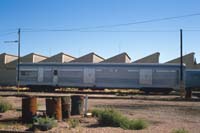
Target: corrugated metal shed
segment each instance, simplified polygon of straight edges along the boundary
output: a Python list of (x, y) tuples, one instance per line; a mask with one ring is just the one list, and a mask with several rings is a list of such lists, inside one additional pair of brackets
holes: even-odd
[[(14, 61), (14, 59), (10, 59), (10, 57), (8, 61), (10, 61), (9, 63), (5, 64), (5, 67), (1, 69), (0, 70), (0, 85), (16, 85), (16, 73), (17, 57)], [(47, 57), (37, 54), (33, 53), (31, 53), (22, 57), (21, 58), (21, 62), (25, 62), (36, 63), (41, 61), (47, 58)]]
[(130, 63), (131, 62), (131, 58), (129, 56), (126, 52), (123, 52), (123, 53), (116, 55), (105, 60), (99, 63)]
[(3, 54), (0, 54), (0, 85), (15, 85), (15, 73), (16, 73), (15, 69), (7, 69), (7, 64), (15, 60), (17, 60), (18, 57), (17, 56), (5, 53), (1, 53)]
[[(30, 63), (37, 63), (48, 58), (48, 57), (34, 53), (30, 53), (30, 54), (24, 56), (20, 58), (20, 62), (23, 63), (27, 62)], [(15, 60), (11, 62), (6, 65), (7, 68), (14, 68), (15, 69), (17, 64), (17, 60)]]
[(21, 58), (21, 62), (28, 62), (37, 63), (48, 58), (48, 57), (38, 54), (34, 53), (31, 53), (22, 57)]
[[(187, 54), (183, 56), (183, 63), (187, 65), (185, 66), (188, 68), (195, 68), (195, 61), (194, 54), (196, 53), (193, 52), (188, 54)], [(180, 57), (177, 58), (172, 60), (171, 60), (165, 63), (180, 63)]]
[(93, 52), (88, 54), (87, 54), (76, 59), (69, 62), (77, 63), (81, 62), (82, 63), (96, 63), (100, 62), (104, 60), (104, 58), (98, 55)]
[(41, 61), (41, 62), (45, 62), (56, 63), (54, 62), (62, 63), (69, 62), (75, 59), (76, 59), (76, 58), (70, 55), (66, 54), (62, 52), (60, 53), (59, 53), (46, 59)]
[(3, 54), (0, 54), (0, 68), (4, 68), (7, 63), (12, 62), (12, 61), (17, 59), (18, 57), (17, 56), (5, 53), (1, 53)]

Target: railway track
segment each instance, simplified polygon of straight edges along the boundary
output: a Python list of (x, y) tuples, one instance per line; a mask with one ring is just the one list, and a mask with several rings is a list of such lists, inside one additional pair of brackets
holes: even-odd
[[(167, 94), (163, 94), (158, 92), (154, 93), (146, 94), (144, 92), (137, 90), (132, 91), (128, 90), (129, 91), (123, 90), (119, 90), (121, 89), (116, 90), (112, 91), (114, 90), (106, 90), (108, 91), (104, 90), (80, 90), (76, 89), (78, 90), (71, 89), (73, 90), (68, 89), (64, 90), (66, 89), (57, 89), (54, 91), (45, 91), (35, 90), (33, 91), (26, 88), (20, 88), (19, 91), (18, 91), (16, 87), (10, 87), (12, 88), (6, 87), (7, 88), (0, 87), (0, 92), (23, 92), (27, 93), (25, 92), (43, 93), (48, 93), (65, 94), (80, 94), (97, 95), (110, 95), (123, 96), (140, 95), (156, 95), (163, 96), (161, 95), (165, 96)], [(200, 91), (193, 91), (192, 95), (200, 98)], [(179, 92), (176, 92), (174, 91), (167, 95), (176, 95), (176, 96), (180, 95)]]
[[(34, 90), (34, 91), (27, 89), (23, 90), (25, 89), (20, 89), (19, 92), (36, 92), (40, 93), (38, 92), (50, 93), (48, 92), (53, 93), (63, 93), (78, 94), (101, 94), (99, 95), (105, 94), (112, 95), (110, 94), (121, 95), (140, 95), (138, 94), (144, 95), (144, 93), (140, 91), (131, 92), (127, 91), (128, 92), (124, 91), (112, 91), (96, 90), (91, 90), (89, 91), (85, 90), (87, 91), (81, 90), (64, 90), (58, 89), (54, 91), (48, 91)], [(2, 89), (1, 87), (0, 92), (18, 92), (18, 90), (16, 89)]]
[[(46, 93), (44, 92), (49, 93), (63, 93), (67, 94), (65, 93), (74, 94), (87, 94), (104, 95), (115, 95), (119, 96), (136, 95), (147, 95), (143, 92), (138, 90), (129, 90), (131, 89), (127, 90), (118, 89), (106, 90), (93, 90), (89, 89), (83, 90), (73, 89), (69, 90), (71, 89), (57, 89), (53, 91), (46, 91), (42, 90), (42, 91), (38, 89), (39, 90), (34, 90), (34, 91), (27, 88), (21, 88), (20, 87), (19, 92), (36, 92), (40, 93), (41, 92)], [(5, 87), (0, 87), (0, 92), (18, 92), (18, 89), (15, 87), (9, 87), (3, 88)], [(167, 94), (157, 93), (151, 93), (149, 94), (148, 95), (165, 95)], [(172, 92), (172, 93), (169, 94), (171, 95), (178, 95), (180, 94), (176, 92)]]
[[(140, 100), (157, 101), (193, 101), (200, 102), (200, 98), (185, 99), (180, 97), (179, 95), (152, 95), (154, 94), (148, 95), (126, 95), (122, 96), (116, 95), (110, 94), (112, 95), (98, 94), (99, 95), (94, 94), (90, 94), (88, 95), (88, 99), (118, 99), (123, 100), (123, 99)], [(0, 97), (31, 97), (33, 96), (39, 98), (57, 97), (62, 97), (76, 95), (78, 95), (87, 96), (85, 94), (81, 94), (63, 93), (44, 92), (40, 93), (36, 92), (23, 92), (5, 91), (7, 92), (2, 92), (0, 93)]]
[(119, 93), (115, 92), (106, 92), (97, 90), (88, 92), (82, 91), (67, 91), (59, 90), (52, 92), (40, 92), (42, 91), (35, 92), (28, 90), (21, 90), (19, 91), (11, 89), (0, 89), (0, 97), (21, 97), (34, 96), (42, 98), (50, 97), (54, 96), (53, 97), (76, 95), (84, 95), (84, 96), (88, 95), (88, 98), (91, 99), (123, 99), (142, 100), (147, 100), (166, 101), (200, 101), (200, 92), (196, 91), (193, 94), (194, 98), (193, 96), (192, 99), (185, 99), (181, 98), (179, 93), (177, 92), (173, 92), (168, 95), (158, 94), (160, 93), (156, 94), (154, 93), (146, 95), (146, 94), (139, 91), (138, 92), (134, 92), (128, 93), (129, 92), (124, 93), (124, 92)]

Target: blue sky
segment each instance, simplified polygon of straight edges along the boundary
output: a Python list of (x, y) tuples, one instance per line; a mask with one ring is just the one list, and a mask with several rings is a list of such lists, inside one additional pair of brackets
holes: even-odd
[[(160, 62), (165, 62), (178, 56), (179, 56), (179, 28), (183, 29), (183, 39), (184, 48), (183, 53), (186, 54), (194, 51), (196, 54), (197, 61), (200, 62), (200, 45), (200, 31), (186, 31), (189, 30), (200, 30), (200, 16), (196, 16), (170, 20), (124, 26), (96, 29), (89, 30), (94, 32), (82, 32), (78, 31), (58, 32), (26, 32), (27, 29), (35, 30), (48, 29), (68, 29), (84, 27), (93, 27), (101, 25), (108, 25), (128, 23), (147, 20), (162, 18), (185, 15), (189, 14), (200, 13), (200, 0), (0, 0), (0, 53), (6, 52), (12, 54), (17, 54), (17, 46), (14, 44), (5, 44), (4, 41), (17, 39), (17, 34), (6, 34), (17, 30), (17, 28), (22, 28), (21, 39), (21, 54), (24, 55), (33, 52), (47, 56), (50, 56), (58, 53), (62, 51), (73, 56), (78, 57), (93, 51), (105, 58), (113, 56), (122, 52), (127, 52), (133, 60), (138, 59), (155, 52), (161, 52)], [(102, 32), (105, 31), (153, 31), (151, 30), (166, 31), (174, 31), (172, 32)]]

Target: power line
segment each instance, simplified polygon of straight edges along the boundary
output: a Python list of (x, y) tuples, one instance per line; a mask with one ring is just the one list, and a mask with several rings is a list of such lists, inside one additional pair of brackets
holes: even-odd
[(40, 31), (36, 30), (38, 31), (22, 31), (25, 32), (63, 32), (61, 31), (66, 32), (176, 32), (179, 30), (85, 30), (73, 31), (59, 30), (54, 31), (56, 30), (51, 31), (53, 30), (49, 31), (49, 30), (44, 31)]
[[(87, 30), (71, 31), (65, 31), (61, 30), (64, 32), (89, 32), (87, 33), (92, 32), (106, 32), (110, 33), (108, 32), (113, 33), (135, 33), (133, 32), (140, 33), (147, 33), (149, 32), (154, 33), (152, 32), (159, 33), (157, 32), (161, 33), (174, 32), (179, 32), (179, 30), (165, 30), (159, 29), (161, 30), (155, 29), (157, 30)], [(16, 32), (7, 32), (9, 33), (1, 34), (0, 33), (0, 37), (7, 36), (12, 34), (16, 34)], [(200, 29), (193, 30), (187, 29), (188, 30), (184, 30), (184, 32), (200, 32)], [(40, 31), (43, 32), (62, 32), (60, 31)], [(39, 32), (37, 31), (21, 31), (24, 32)]]
[[(150, 33), (156, 32), (154, 33), (158, 32), (156, 33), (160, 32), (159, 33), (176, 32), (179, 32), (179, 30), (163, 30), (159, 29), (161, 30), (155, 29), (157, 30), (87, 30), (71, 31), (67, 31), (69, 32), (89, 32), (87, 33), (92, 32), (106, 32), (110, 33), (108, 32), (113, 33), (135, 33), (133, 32), (140, 33), (145, 33), (152, 32)], [(0, 33), (0, 37), (5, 36), (11, 35), (12, 34), (16, 34), (16, 32), (7, 32), (9, 33), (1, 34)], [(193, 30), (187, 29), (188, 30), (184, 30), (184, 32), (200, 32), (200, 29)], [(22, 31), (25, 32), (39, 32), (37, 31)], [(52, 31), (41, 31), (44, 32), (54, 32)], [(65, 32), (66, 32), (66, 31), (62, 31)]]
[(17, 31), (17, 29), (13, 29), (15, 28), (11, 29), (0, 29), (0, 32), (12, 32)]
[(76, 31), (85, 30), (94, 29), (109, 28), (119, 27), (123, 26), (127, 26), (139, 24), (149, 23), (156, 22), (164, 21), (169, 20), (184, 18), (196, 16), (200, 16), (200, 13), (193, 13), (195, 14), (190, 14), (178, 16), (167, 17), (163, 18), (151, 19), (150, 20), (138, 21), (127, 23), (116, 24), (110, 25), (105, 25), (86, 27), (75, 28), (67, 29), (39, 29), (25, 28), (23, 29), (25, 33), (26, 32), (39, 32), (50, 31), (48, 32), (52, 31), (50, 32), (65, 31)]
[(183, 31), (190, 32), (200, 32), (200, 29), (196, 29), (198, 30), (185, 30)]
[[(86, 27), (74, 28), (66, 29), (62, 28), (64, 29), (40, 29), (26, 28), (22, 28), (22, 32), (64, 32), (68, 31), (68, 32), (72, 31), (87, 32), (171, 32), (171, 31), (155, 31), (157, 30), (153, 31), (101, 31), (103, 30), (99, 31), (88, 31), (86, 30), (94, 29), (111, 28), (124, 26), (128, 26), (132, 25), (148, 23), (163, 21), (177, 19), (191, 17), (196, 16), (200, 16), (200, 13), (193, 13), (195, 14), (190, 14), (178, 16), (169, 17), (153, 19), (141, 21), (137, 21), (128, 23), (117, 24), (109, 25), (105, 25)], [(172, 31), (172, 33), (173, 32), (175, 31)]]
[[(136, 33), (141, 32), (166, 32), (164, 33), (171, 32), (179, 32), (179, 30), (87, 30), (85, 31), (78, 31), (81, 32), (138, 32)], [(189, 30), (184, 30), (184, 32), (199, 32), (200, 30), (200, 29), (192, 30), (191, 30), (187, 29)]]
[(17, 32), (6, 32), (8, 33), (0, 34), (0, 37), (7, 36), (15, 33)]
[[(64, 30), (60, 31), (60, 30), (58, 31), (22, 31), (25, 32), (32, 32), (30, 33), (35, 32), (89, 32), (87, 33), (92, 32), (108, 32), (109, 34), (109, 32), (113, 33), (111, 32), (116, 33), (129, 33), (133, 32), (132, 33), (136, 32), (138, 33), (142, 32), (140, 33), (144, 33), (147, 32), (145, 33), (152, 32), (150, 33), (154, 32), (157, 33), (155, 32), (159, 33), (158, 32), (162, 33), (173, 32), (179, 32), (179, 30), (86, 30), (72, 31), (62, 31)], [(193, 30), (189, 30), (190, 29), (186, 30), (183, 31), (187, 32), (199, 32), (200, 30), (200, 29)]]
[(87, 30), (85, 31), (79, 31), (82, 32), (178, 32), (178, 30)]

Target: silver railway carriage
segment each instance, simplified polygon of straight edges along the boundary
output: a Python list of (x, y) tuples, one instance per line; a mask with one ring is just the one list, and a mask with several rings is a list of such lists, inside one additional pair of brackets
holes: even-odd
[[(99, 63), (69, 63), (63, 64), (59, 63), (55, 64), (48, 64), (50, 63), (43, 64), (37, 63), (39, 64), (20, 64), (20, 86), (38, 86), (61, 87), (86, 88), (129, 88), (148, 89), (152, 88), (156, 89), (172, 89), (179, 90), (180, 81), (180, 65), (174, 64), (121, 64), (115, 63), (111, 64), (105, 63), (107, 64)], [(183, 66), (183, 70), (185, 71), (185, 66)]]

